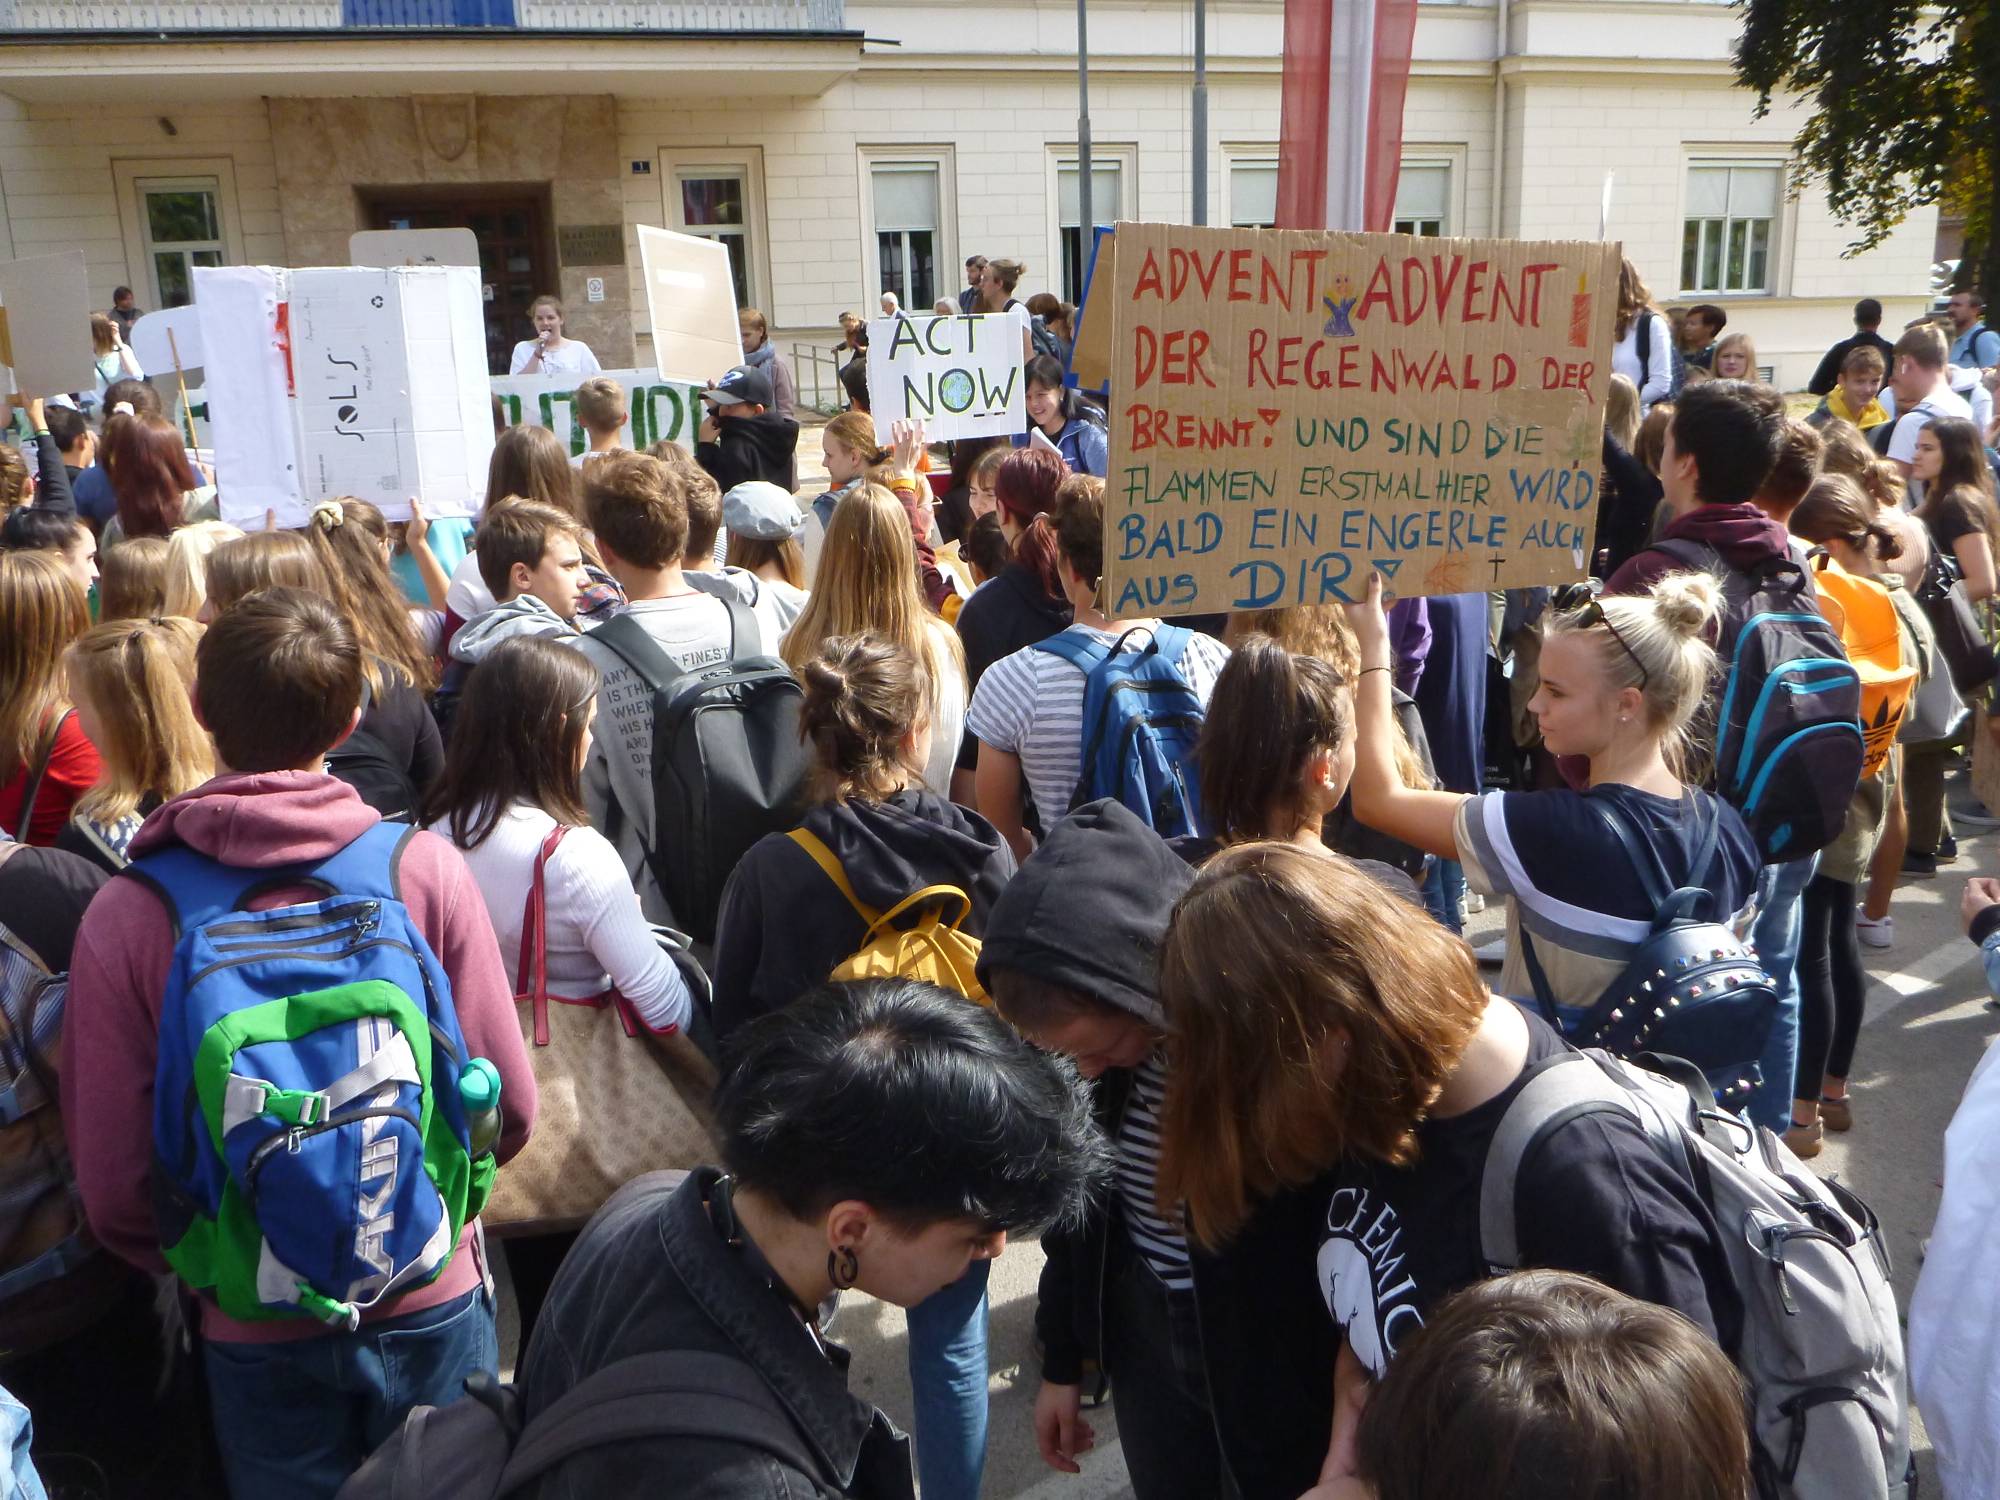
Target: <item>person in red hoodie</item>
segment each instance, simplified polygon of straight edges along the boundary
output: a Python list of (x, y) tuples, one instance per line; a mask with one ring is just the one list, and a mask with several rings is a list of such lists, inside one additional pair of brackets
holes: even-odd
[[(1767, 385), (1715, 379), (1686, 388), (1679, 396), (1663, 448), (1660, 477), (1670, 518), (1657, 543), (1633, 555), (1607, 582), (1606, 593), (1646, 593), (1660, 576), (1689, 568), (1690, 559), (1662, 549), (1661, 542), (1708, 549), (1711, 565), (1724, 572), (1747, 572), (1775, 558), (1790, 558), (1790, 538), (1784, 526), (1753, 502), (1777, 464), (1787, 424), (1783, 399)], [(1761, 1064), (1762, 1079), (1746, 1110), (1752, 1120), (1781, 1134), (1792, 1125), (1789, 1095), (1798, 1041), (1799, 995), (1796, 980), (1802, 894), (1817, 861), (1817, 855), (1760, 868), (1753, 944), (1778, 990), (1778, 1007)], [(1712, 758), (1713, 744), (1699, 747)]]
[[(454, 1401), (468, 1374), (497, 1370), (497, 1340), (483, 1241), (475, 1219), (434, 1281), (370, 1308), (354, 1331), (336, 1331), (310, 1319), (237, 1322), (204, 1298), (200, 1319), (217, 1436), (234, 1496), (331, 1497), (370, 1451), (396, 1429), (410, 1406)], [(324, 861), (381, 820), (351, 787), (324, 772), (324, 755), (351, 731), (360, 714), (361, 654), (350, 626), (322, 596), (275, 588), (246, 598), (211, 625), (198, 651), (194, 697), (198, 715), (215, 740), (217, 776), (155, 810), (133, 840), (135, 859), (177, 843), (236, 869), (279, 869)], [(176, 939), (169, 912), (139, 879), (114, 878), (91, 903), (76, 939), (62, 1049), (62, 1107), (75, 1174), (92, 1228), (108, 1250), (150, 1272), (165, 1270), (149, 1185), (154, 1149), (154, 1093), (162, 1002)], [(536, 1089), (493, 930), (477, 885), (459, 853), (438, 835), (416, 831), (402, 847), (397, 871), (401, 897), (446, 973), (469, 1054), (489, 1058), (501, 1075), (504, 1124), (496, 1155), (504, 1163), (524, 1146), (534, 1122)], [(319, 899), (309, 886), (259, 893), (256, 910)]]

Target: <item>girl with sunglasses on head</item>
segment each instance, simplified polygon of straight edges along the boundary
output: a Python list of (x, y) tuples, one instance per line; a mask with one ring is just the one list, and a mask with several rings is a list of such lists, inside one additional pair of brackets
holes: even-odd
[[(1528, 946), (1557, 1005), (1593, 1005), (1645, 940), (1656, 911), (1647, 886), (1702, 886), (1712, 893), (1711, 915), (1727, 922), (1753, 895), (1760, 861), (1737, 811), (1684, 779), (1688, 724), (1704, 697), (1716, 656), (1704, 637), (1720, 606), (1719, 584), (1706, 574), (1680, 573), (1661, 578), (1649, 595), (1603, 597), (1552, 615), (1544, 628), (1540, 686), (1529, 705), (1551, 754), (1584, 756), (1590, 764), (1586, 788), (1466, 795), (1410, 787), (1395, 773), (1391, 700), (1392, 659), (1379, 577), (1372, 579), (1365, 603), (1346, 607), (1362, 662), (1356, 687), (1357, 755), (1351, 790), (1355, 817), (1369, 826), (1464, 867), (1470, 889), (1507, 898), (1507, 955), (1498, 990), (1517, 999), (1536, 996)], [(1629, 846), (1635, 846), (1654, 869), (1637, 869)]]

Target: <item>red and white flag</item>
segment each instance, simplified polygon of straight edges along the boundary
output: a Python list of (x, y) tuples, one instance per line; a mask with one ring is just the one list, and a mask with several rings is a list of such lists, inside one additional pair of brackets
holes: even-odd
[(1387, 231), (1391, 225), (1399, 171), (1403, 113), (1417, 12), (1417, 0), (1286, 0), (1280, 159), (1276, 223), (1279, 227)]

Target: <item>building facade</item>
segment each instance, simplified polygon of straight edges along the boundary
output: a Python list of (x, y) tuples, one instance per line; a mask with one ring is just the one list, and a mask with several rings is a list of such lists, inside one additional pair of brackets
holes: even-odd
[[(913, 308), (958, 292), (966, 255), (1013, 256), (1031, 268), (1023, 287), (1075, 298), (1086, 236), (1078, 223), (1076, 7), (1068, 0), (753, 0), (714, 4), (656, 0), (201, 0), (197, 3), (0, 0), (0, 255), (83, 248), (99, 306), (122, 283), (149, 309), (184, 301), (195, 264), (344, 264), (355, 229), (468, 225), (480, 236), (493, 357), (527, 334), (526, 305), (552, 291), (607, 367), (651, 363), (634, 226), (655, 223), (729, 243), (741, 301), (765, 310), (781, 344), (825, 345), (842, 310), (871, 313), (885, 288)], [(1780, 383), (1798, 387), (1863, 295), (1883, 299), (1891, 328), (1927, 307), (1936, 217), (1923, 210), (1877, 250), (1853, 258), (1820, 193), (1794, 191), (1788, 158), (1800, 116), (1782, 103), (1761, 121), (1729, 70), (1738, 14), (1713, 0), (1505, 0), (1422, 5), (1406, 111), (1398, 227), (1415, 233), (1621, 239), (1661, 304), (1720, 303)], [(1093, 219), (1191, 220), (1193, 7), (1154, 0), (1092, 0), (1089, 12)], [(1282, 0), (1210, 0), (1208, 222), (1266, 224), (1275, 198)]]

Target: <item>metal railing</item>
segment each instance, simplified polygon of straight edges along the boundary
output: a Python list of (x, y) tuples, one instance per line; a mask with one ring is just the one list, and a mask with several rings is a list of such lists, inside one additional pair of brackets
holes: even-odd
[(789, 353), (795, 379), (797, 403), (802, 407), (810, 407), (828, 416), (836, 415), (846, 407), (847, 398), (838, 374), (848, 352), (819, 342), (795, 343), (790, 346)]
[(262, 32), (475, 29), (547, 32), (825, 32), (845, 30), (844, 0), (588, 0), (325, 0), (70, 0), (0, 0), (0, 32)]

